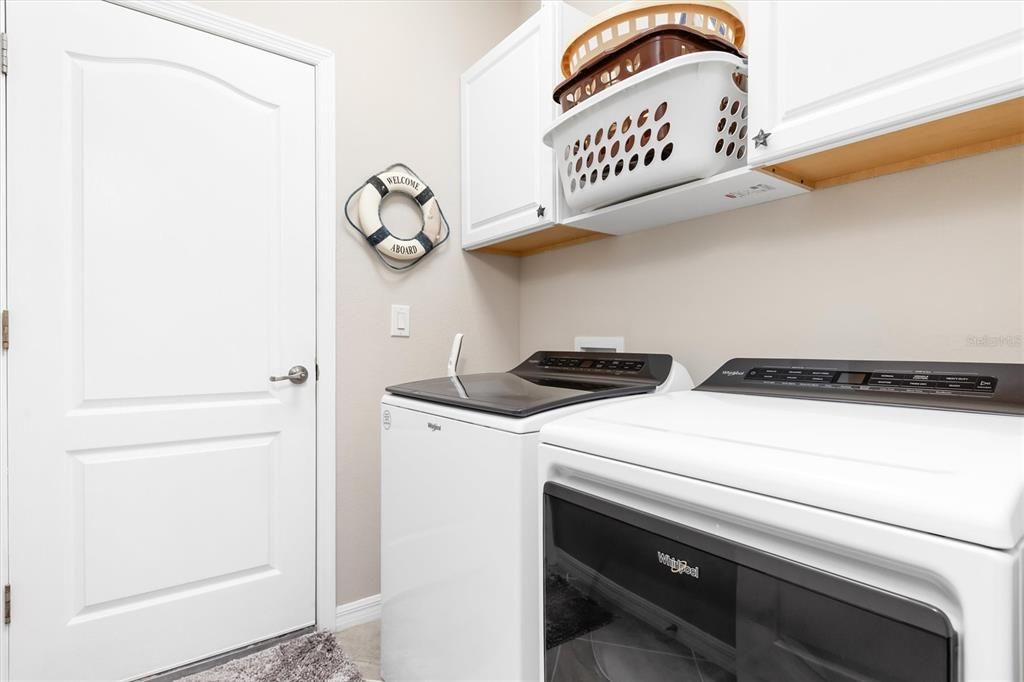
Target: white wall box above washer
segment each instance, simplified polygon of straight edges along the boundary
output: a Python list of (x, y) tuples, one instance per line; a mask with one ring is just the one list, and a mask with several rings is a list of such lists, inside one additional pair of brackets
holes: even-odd
[(462, 173), (462, 246), (468, 249), (551, 228), (558, 220), (561, 210), (551, 150), (541, 142), (542, 133), (556, 117), (556, 106), (550, 94), (560, 78), (558, 67), (563, 46), (582, 26), (588, 16), (563, 2), (545, 0), (536, 13), (463, 74), (461, 81)]
[[(758, 1), (749, 5), (748, 29), (750, 57), (750, 163), (756, 167), (778, 164), (776, 172), (819, 188), (1021, 143), (1024, 124), (1024, 7), (1019, 2), (969, 1), (922, 3), (903, 0), (883, 3)], [(763, 129), (766, 145), (753, 141)], [(875, 137), (874, 144), (853, 145)], [(899, 136), (876, 139), (897, 130)]]

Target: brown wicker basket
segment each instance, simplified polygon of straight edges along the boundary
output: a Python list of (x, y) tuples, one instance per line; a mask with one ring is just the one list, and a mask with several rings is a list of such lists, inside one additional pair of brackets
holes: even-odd
[(591, 59), (578, 73), (559, 84), (553, 92), (553, 97), (564, 113), (589, 98), (632, 76), (656, 65), (682, 55), (706, 51), (721, 51), (743, 57), (743, 53), (726, 41), (697, 31), (685, 26), (662, 26), (637, 34), (631, 39)]

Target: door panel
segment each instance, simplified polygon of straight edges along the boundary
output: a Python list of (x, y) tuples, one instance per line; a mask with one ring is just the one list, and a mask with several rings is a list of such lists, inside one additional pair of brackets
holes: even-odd
[[(72, 176), (81, 189), (72, 196), (73, 235), (80, 264), (75, 288), (91, 294), (81, 298), (83, 399), (89, 400), (231, 393), (266, 393), (267, 351), (280, 350), (266, 322), (273, 317), (273, 257), (280, 253), (278, 168), (280, 109), (203, 72), (160, 61), (95, 59), (77, 55), (70, 57), (72, 101), (71, 119)], [(118, 373), (105, 370), (114, 365), (145, 366), (153, 348), (172, 350), (161, 364), (144, 373)], [(244, 226), (244, 239), (220, 226)]]
[(12, 679), (131, 679), (310, 625), (314, 614), (315, 385), (268, 381), (300, 363), (313, 372), (315, 361), (314, 97), (313, 67), (106, 2), (12, 2), (8, 3), (9, 45), (19, 64), (8, 75), (10, 309), (17, 332), (10, 349), (11, 583), (17, 610), (10, 625)]

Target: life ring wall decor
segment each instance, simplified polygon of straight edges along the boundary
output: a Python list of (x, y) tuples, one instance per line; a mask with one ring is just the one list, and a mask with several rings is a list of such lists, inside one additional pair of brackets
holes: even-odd
[[(371, 176), (363, 186), (354, 191), (346, 202), (345, 215), (351, 225), (360, 232), (385, 264), (392, 269), (403, 270), (413, 266), (448, 238), (450, 230), (437, 199), (428, 185), (404, 164), (397, 164), (382, 172)], [(403, 194), (412, 198), (420, 208), (423, 223), (420, 231), (411, 238), (406, 239), (395, 236), (383, 222), (380, 212), (381, 205), (388, 196), (395, 193)], [(349, 205), (357, 195), (356, 221), (349, 215)], [(386, 259), (408, 262), (405, 266), (395, 266)]]

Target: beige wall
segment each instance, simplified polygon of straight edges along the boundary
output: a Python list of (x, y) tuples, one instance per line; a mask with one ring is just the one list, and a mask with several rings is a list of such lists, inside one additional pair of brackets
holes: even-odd
[(520, 350), (570, 347), (574, 335), (625, 335), (627, 350), (671, 353), (684, 363), (698, 381), (733, 356), (1024, 362), (1024, 149), (1020, 147), (845, 186), (624, 237), (603, 240), (527, 258), (521, 267)]
[[(509, 2), (328, 2), (207, 0), (200, 5), (335, 51), (337, 67), (337, 183), (339, 203), (371, 174), (398, 160), (410, 164), (434, 189), (453, 227), (452, 239), (414, 270), (401, 275), (386, 271), (359, 237), (343, 221), (339, 227), (338, 281), (338, 603), (345, 603), (379, 592), (379, 485), (378, 400), (387, 384), (444, 374), (453, 333), (466, 332), (465, 369), (472, 372), (509, 367), (518, 361), (518, 261), (503, 257), (465, 254), (459, 247), (460, 208), (459, 75), (520, 23), (520, 5)], [(389, 308), (392, 303), (411, 304), (411, 338), (399, 339), (389, 337)]]

